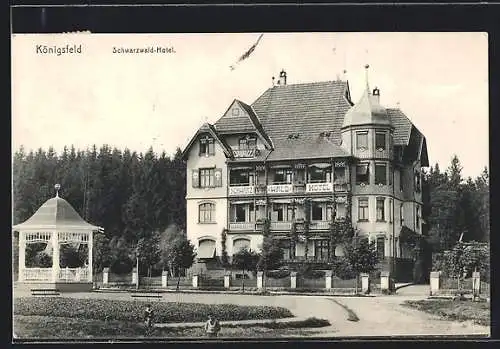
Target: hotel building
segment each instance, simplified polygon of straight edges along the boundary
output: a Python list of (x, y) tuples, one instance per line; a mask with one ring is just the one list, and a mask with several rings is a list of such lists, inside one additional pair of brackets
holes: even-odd
[[(381, 261), (405, 259), (410, 254), (399, 240), (400, 231), (405, 227), (418, 234), (422, 234), (421, 168), (428, 166), (426, 139), (399, 108), (385, 108), (380, 103), (380, 89), (369, 89), (368, 83), (361, 98), (355, 104), (351, 99), (348, 82), (342, 80), (295, 84), (288, 84), (286, 72), (282, 71), (277, 81), (250, 105), (235, 99), (215, 124), (206, 123), (198, 129), (183, 152), (187, 165), (187, 235), (197, 249), (199, 265), (217, 264), (222, 251), (222, 232), (225, 231), (225, 248), (229, 257), (243, 247), (258, 251), (263, 240), (262, 219), (269, 218), (272, 237), (280, 240), (285, 260), (324, 264), (328, 259), (344, 254), (341, 246), (331, 246), (328, 236), (330, 220), (350, 220), (360, 235), (374, 242)], [(310, 224), (307, 239), (300, 235), (306, 219)], [(293, 224), (299, 236), (299, 240), (289, 238)]]

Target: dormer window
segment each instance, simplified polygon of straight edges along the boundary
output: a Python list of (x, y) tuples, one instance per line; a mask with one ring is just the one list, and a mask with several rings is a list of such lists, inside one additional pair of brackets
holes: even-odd
[(215, 143), (213, 138), (208, 136), (205, 137), (200, 139), (200, 150), (199, 155), (202, 156), (210, 156), (215, 155)]
[(375, 149), (378, 151), (382, 151), (386, 150), (386, 134), (383, 132), (376, 132), (375, 143)]
[(239, 109), (235, 107), (235, 108), (232, 109), (232, 116), (239, 116)]
[(357, 132), (356, 135), (356, 149), (361, 151), (365, 151), (368, 150), (368, 132), (366, 131), (362, 132)]
[(257, 142), (255, 137), (247, 136), (245, 137), (240, 139), (239, 142), (239, 150), (254, 149), (256, 149)]

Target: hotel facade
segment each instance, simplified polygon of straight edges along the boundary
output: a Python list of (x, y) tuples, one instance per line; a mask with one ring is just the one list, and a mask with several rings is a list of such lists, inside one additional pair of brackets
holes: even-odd
[[(334, 257), (344, 255), (342, 246), (332, 246), (328, 235), (331, 220), (349, 220), (360, 236), (374, 242), (381, 261), (396, 260), (408, 258), (409, 253), (399, 239), (401, 231), (405, 228), (422, 235), (422, 218), (421, 169), (428, 166), (426, 139), (399, 108), (385, 108), (380, 103), (380, 91), (376, 88), (371, 90), (367, 84), (362, 97), (355, 104), (351, 99), (348, 81), (343, 80), (295, 84), (287, 84), (286, 72), (282, 71), (277, 81), (250, 105), (235, 99), (215, 124), (206, 123), (198, 129), (183, 152), (187, 167), (187, 236), (197, 249), (198, 267), (217, 264), (224, 248), (229, 256), (244, 247), (258, 251), (263, 241), (263, 219), (269, 219), (271, 237), (280, 240), (284, 259), (289, 262), (306, 261), (324, 265)], [(303, 236), (305, 221), (308, 225), (307, 237)], [(300, 239), (291, 238), (292, 229)]]

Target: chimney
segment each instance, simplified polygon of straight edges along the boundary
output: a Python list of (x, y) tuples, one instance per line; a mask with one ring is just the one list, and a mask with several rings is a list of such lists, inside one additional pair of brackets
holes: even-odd
[(281, 85), (286, 85), (287, 77), (287, 75), (284, 69), (280, 72), (278, 84)]
[(375, 98), (378, 104), (380, 104), (380, 90), (377, 88), (379, 87), (375, 87), (372, 93), (372, 94)]

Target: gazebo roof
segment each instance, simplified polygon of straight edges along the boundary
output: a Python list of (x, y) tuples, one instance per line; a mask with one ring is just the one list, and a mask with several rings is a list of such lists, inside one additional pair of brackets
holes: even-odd
[(36, 229), (75, 229), (79, 230), (83, 229), (94, 230), (101, 230), (101, 228), (93, 225), (86, 222), (66, 200), (57, 196), (48, 200), (26, 221), (17, 225), (13, 226), (13, 230)]

